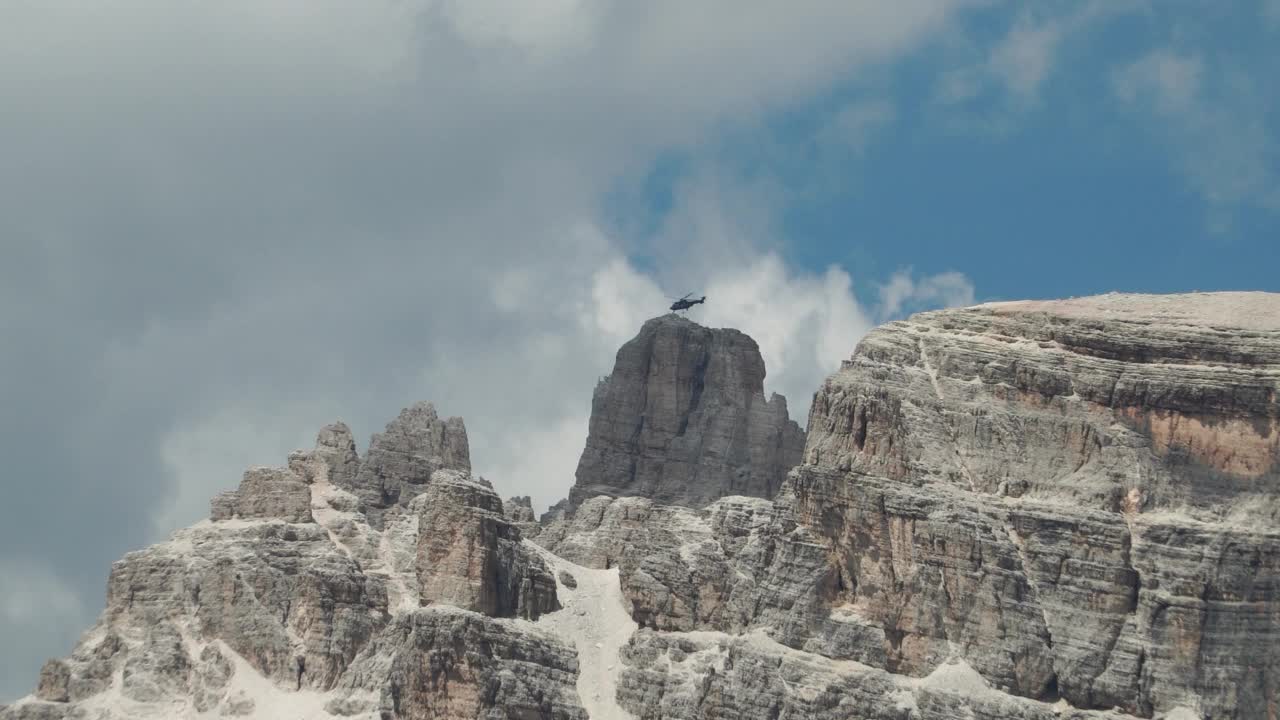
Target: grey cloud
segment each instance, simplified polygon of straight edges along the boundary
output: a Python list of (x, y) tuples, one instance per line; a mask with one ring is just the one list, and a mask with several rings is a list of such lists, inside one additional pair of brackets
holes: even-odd
[[(490, 466), (515, 475), (522, 456), (575, 456), (574, 429), (586, 416), (594, 376), (606, 372), (618, 339), (594, 325), (592, 284), (620, 255), (618, 243), (592, 231), (603, 194), (627, 173), (643, 169), (657, 148), (697, 142), (715, 123), (801, 99), (864, 63), (891, 59), (943, 28), (956, 3), (810, 2), (742, 10), (738, 4), (654, 3), (641, 15), (634, 3), (592, 2), (589, 24), (565, 33), (554, 15), (539, 20), (542, 35), (478, 37), (442, 3), (122, 3), (87, 8), (16, 2), (0, 9), (0, 132), (6, 159), (0, 167), (0, 330), (0, 417), (6, 488), (0, 523), (0, 567), (39, 567), (39, 581), (73, 597), (49, 630), (0, 616), (0, 699), (29, 691), (42, 658), (61, 653), (99, 605), (110, 561), (201, 511), (209, 494), (234, 484), (245, 464), (278, 462), (323, 423), (341, 416), (365, 439), (407, 402), (434, 398), (444, 413), (464, 415)], [(571, 479), (540, 476), (493, 480), (531, 485), (545, 503)], [(511, 296), (512, 270), (526, 272), (528, 288)], [(6, 591), (37, 576), (5, 571)], [(553, 458), (525, 469), (536, 475), (563, 464)], [(805, 33), (807, 44), (777, 43), (785, 33)], [(476, 7), (508, 12), (514, 5), (477, 0)]]

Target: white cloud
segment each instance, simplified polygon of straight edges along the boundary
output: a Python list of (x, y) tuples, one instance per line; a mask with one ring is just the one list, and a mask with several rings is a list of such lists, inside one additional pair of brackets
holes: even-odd
[[(467, 420), (478, 468), (506, 490), (527, 482), (544, 503), (567, 487), (573, 429), (585, 427), (591, 386), (639, 318), (666, 310), (656, 296), (701, 285), (753, 306), (747, 282), (764, 283), (782, 302), (755, 318), (729, 313), (724, 322), (757, 321), (777, 388), (796, 393), (838, 353), (847, 355), (866, 316), (840, 294), (839, 274), (812, 276), (769, 259), (777, 244), (775, 187), (714, 174), (677, 189), (678, 207), (655, 238), (614, 238), (601, 210), (609, 190), (647, 170), (659, 151), (694, 147), (714, 131), (811, 98), (868, 66), (891, 62), (936, 36), (969, 0), (813, 0), (785, 3), (583, 0), (410, 0), (175, 3), (123, 0), (110, 6), (0, 3), (0, 135), (7, 139), (0, 171), (0, 215), (18, 245), (0, 266), (0, 320), (13, 351), (0, 358), (0, 393), (18, 424), (4, 434), (10, 471), (33, 480), (24, 496), (0, 506), (0, 546), (58, 569), (94, 607), (101, 593), (99, 572), (112, 558), (206, 512), (209, 495), (236, 485), (245, 464), (278, 463), (325, 422), (344, 418), (364, 440), (405, 404), (424, 398)], [(624, 249), (652, 240), (657, 270), (635, 268)], [(63, 650), (35, 640), (4, 647), (5, 660)], [(40, 663), (33, 656), (30, 674), (0, 677), (0, 695), (24, 688)], [(40, 510), (57, 506), (73, 536), (38, 521)], [(813, 326), (791, 335), (781, 327), (790, 317)]]
[(1023, 98), (1033, 98), (1038, 92), (1040, 87), (1050, 72), (1054, 54), (1065, 30), (1062, 22), (1048, 22), (1038, 26), (1020, 21), (994, 50), (989, 60), (989, 69), (1010, 91)]
[(910, 270), (901, 270), (893, 275), (879, 290), (878, 316), (880, 320), (894, 319), (917, 311), (932, 308), (965, 307), (975, 304), (975, 290), (970, 280), (962, 274), (952, 271), (918, 279), (914, 278)]
[(1126, 102), (1145, 102), (1161, 113), (1177, 113), (1189, 110), (1199, 94), (1204, 63), (1199, 56), (1181, 56), (1169, 50), (1157, 50), (1116, 71), (1112, 77), (1112, 87), (1117, 96)]
[(1088, 2), (1067, 4), (1067, 11), (1057, 11), (1055, 6), (1044, 4), (1029, 5), (1024, 8), (1000, 40), (989, 48), (980, 45), (966, 46), (964, 52), (977, 58), (941, 74), (934, 91), (935, 100), (948, 106), (966, 103), (990, 91), (1002, 90), (1004, 101), (998, 116), (983, 124), (987, 127), (1003, 128), (1010, 122), (1004, 115), (1033, 106), (1039, 101), (1042, 87), (1056, 72), (1060, 55), (1065, 45), (1102, 21), (1146, 8), (1145, 0), (1089, 0)]

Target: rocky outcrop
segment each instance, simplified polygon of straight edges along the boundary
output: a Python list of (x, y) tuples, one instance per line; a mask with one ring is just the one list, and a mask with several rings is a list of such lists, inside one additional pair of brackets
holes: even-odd
[(563, 520), (567, 518), (569, 513), (569, 498), (564, 498), (559, 501), (551, 505), (546, 512), (542, 513), (539, 517), (539, 523), (544, 526), (553, 522)]
[(916, 316), (875, 330), (814, 398), (807, 446), (779, 489), (757, 472), (785, 443), (758, 442), (757, 424), (759, 373), (737, 335), (666, 318), (655, 321), (619, 354), (619, 367), (598, 392), (592, 433), (571, 501), (553, 507), (530, 543), (533, 509), (525, 497), (503, 504), (487, 482), (469, 473), (464, 430), (423, 404), (403, 412), (361, 462), (346, 426), (325, 427), (313, 450), (291, 454), (287, 469), (256, 469), (201, 523), (113, 565), (106, 610), (69, 657), (46, 664), (35, 694), (0, 710), (0, 720), (244, 717), (475, 718), (734, 718), (1134, 718), (1277, 719), (1280, 705), (1280, 444), (1280, 297), (1256, 293), (1169, 297), (1112, 296), (1055, 303), (1004, 303)]
[[(254, 717), (328, 717), (322, 706), (333, 701), (335, 711), (362, 707), (387, 719), (499, 717), (558, 718), (584, 718), (573, 692), (576, 667), (572, 651), (554, 638), (535, 632), (526, 620), (557, 609), (555, 580), (539, 553), (526, 546), (487, 483), (449, 467), (469, 464), (461, 421), (438, 421), (430, 405), (420, 404), (401, 413), (362, 464), (348, 428), (340, 423), (322, 428), (314, 449), (290, 454), (288, 468), (248, 470), (239, 488), (214, 500), (213, 519), (176, 533), (166, 542), (129, 554), (113, 565), (108, 582), (106, 611), (69, 657), (46, 663), (35, 695), (0, 711), (3, 720), (58, 718), (176, 718), (205, 714)], [(397, 487), (395, 505), (373, 506), (347, 488), (371, 487), (369, 477), (382, 489)], [(522, 626), (469, 611), (522, 618)], [(369, 705), (358, 688), (382, 697)], [(389, 675), (367, 675), (386, 662)], [(426, 602), (431, 612), (415, 613)]]
[(536, 537), (541, 531), (542, 527), (532, 507), (532, 501), (530, 496), (513, 496), (504, 501), (503, 506), (507, 519), (520, 530), (522, 536), (526, 538)]
[(353, 493), (360, 500), (372, 526), (382, 528), (384, 512), (389, 508), (406, 505), (422, 492), (436, 470), (446, 469), (471, 472), (468, 440), (463, 420), (457, 417), (441, 420), (431, 403), (418, 403), (402, 411), (398, 417), (387, 425), (384, 432), (374, 434), (365, 457), (353, 478), (340, 477), (334, 483)]
[(1275, 530), (1280, 489), (1276, 391), (1280, 391), (1280, 298), (1269, 294), (1228, 294), (1167, 297), (1111, 296), (1053, 303), (1004, 303), (921, 315), (885, 326), (864, 339), (854, 357), (815, 396), (804, 465), (793, 474), (788, 492), (797, 521), (817, 530), (830, 549), (829, 603), (850, 608), (873, 642), (880, 631), (888, 668), (922, 676), (955, 651), (999, 689), (1034, 698), (1062, 697), (1077, 707), (1122, 707), (1143, 717), (1185, 706), (1215, 717), (1274, 717), (1280, 676), (1280, 531)]
[[(774, 504), (760, 498), (726, 497), (700, 510), (676, 506), (659, 505), (643, 497), (611, 498), (602, 495), (583, 504), (571, 520), (548, 527), (537, 541), (565, 559), (591, 568), (618, 568), (621, 587), (635, 621), (643, 628), (685, 631), (710, 628), (736, 633), (771, 616), (770, 606), (759, 599), (770, 568), (766, 557), (774, 557), (778, 543), (774, 533)], [(801, 593), (800, 584), (789, 583), (783, 589), (790, 614)], [(825, 552), (805, 565), (820, 579), (825, 569)]]
[(246, 519), (278, 519), (288, 522), (312, 522), (310, 505), (311, 494), (305, 482), (293, 470), (259, 467), (246, 471), (239, 489), (220, 494), (211, 503), (213, 520)]
[(398, 617), (362, 654), (326, 709), (333, 715), (354, 715), (411, 720), (433, 720), (441, 718), (535, 718), (543, 720), (587, 720), (574, 688), (579, 666), (573, 650), (549, 636), (530, 632), (499, 620), (442, 607), (420, 609)]
[(979, 720), (1122, 720), (1126, 714), (1083, 711), (1058, 703), (1048, 703), (1010, 696), (992, 688), (982, 676), (962, 661), (944, 662), (923, 678), (909, 678), (857, 663), (843, 662), (781, 646), (763, 634), (727, 635), (716, 633), (660, 633), (640, 631), (623, 652), (626, 666), (618, 692), (620, 703), (639, 720), (693, 720), (703, 718), (802, 718), (820, 720), (863, 718), (870, 720), (951, 720), (958, 717)]
[[(365, 574), (359, 565), (333, 544), (323, 526), (268, 521), (227, 528), (221, 522), (180, 532), (170, 542), (131, 554), (113, 566), (109, 582), (104, 624), (113, 631), (149, 637), (159, 618), (179, 618), (193, 637), (221, 640), (265, 677), (292, 687), (329, 688), (362, 646), (387, 621), (387, 596), (383, 580)], [(138, 656), (137, 647), (130, 646), (129, 659)], [(150, 653), (148, 640), (140, 651)]]
[[(959, 660), (995, 692), (1087, 709), (1119, 707), (1142, 718), (1180, 712), (1215, 718), (1275, 717), (1280, 660), (1280, 531), (1274, 530), (1280, 487), (1275, 421), (1280, 380), (1280, 302), (1275, 296), (1230, 294), (1171, 298), (1108, 297), (1058, 303), (1015, 303), (925, 314), (875, 330), (815, 397), (804, 463), (792, 472), (772, 508), (724, 514), (721, 500), (698, 512), (636, 498), (587, 500), (571, 520), (551, 523), (538, 541), (583, 565), (617, 568), (634, 619), (651, 630), (752, 633), (831, 661), (862, 663), (906, 678), (926, 678)], [(708, 704), (693, 712), (683, 695), (675, 707), (632, 698), (632, 710), (646, 716), (705, 717), (749, 711)], [(1028, 709), (980, 716), (1037, 717), (1043, 706)], [(715, 686), (731, 677), (720, 669), (703, 679)], [(822, 716), (818, 708), (791, 706), (793, 711)], [(695, 697), (711, 697), (704, 682)]]
[(419, 525), (419, 535), (416, 565), (420, 597), (423, 604), (443, 603), (491, 616), (516, 616), (536, 621), (538, 615), (558, 609), (555, 580), (540, 556), (523, 546), (519, 530), (504, 516), (502, 503), (487, 483), (454, 471), (442, 471), (436, 473), (425, 494)]
[(613, 372), (598, 385), (594, 393), (589, 433), (569, 498), (571, 509), (596, 496), (643, 496), (660, 503), (701, 507), (723, 496), (740, 495), (770, 498), (777, 492), (787, 471), (800, 461), (805, 435), (788, 417), (785, 398), (776, 394), (766, 398), (762, 389), (766, 370), (757, 345), (749, 336), (732, 329), (708, 329), (672, 313), (646, 322), (638, 335), (618, 351)]
[(318, 434), (315, 447), (310, 450), (297, 450), (289, 455), (288, 464), (290, 469), (307, 483), (328, 483), (341, 487), (351, 487), (360, 469), (360, 462), (352, 432), (345, 423), (339, 422), (324, 427)]

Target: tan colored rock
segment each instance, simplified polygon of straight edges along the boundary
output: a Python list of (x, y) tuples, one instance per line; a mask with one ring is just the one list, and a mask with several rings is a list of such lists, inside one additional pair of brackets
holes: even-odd
[(1004, 303), (925, 314), (875, 330), (815, 395), (805, 464), (794, 473), (787, 492), (797, 521), (815, 530), (832, 551), (828, 602), (865, 631), (848, 652), (871, 657), (876, 633), (881, 633), (888, 668), (923, 675), (956, 650), (994, 686), (1029, 697), (1061, 696), (1080, 707), (1121, 707), (1143, 716), (1192, 706), (1216, 717), (1262, 717), (1277, 705), (1280, 670), (1280, 477), (1276, 425), (1280, 412), (1280, 298), (1258, 292), (1181, 296), (1107, 296), (1060, 302)]
[(500, 499), (488, 484), (459, 472), (444, 471), (436, 473), (426, 491), (419, 523), (417, 576), (422, 604), (443, 603), (493, 616), (518, 616), (530, 619), (559, 608), (555, 592), (555, 580), (540, 557), (523, 547), (519, 530), (506, 519)]

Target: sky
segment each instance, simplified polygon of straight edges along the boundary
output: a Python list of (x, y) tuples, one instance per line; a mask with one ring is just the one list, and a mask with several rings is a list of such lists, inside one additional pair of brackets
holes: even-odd
[(1071, 297), (1111, 291), (1280, 290), (1280, 0), (897, 0), (759, 2), (656, 0), (226, 0), (219, 2), (0, 0), (0, 436), (4, 500), (0, 505), (0, 702), (28, 693), (45, 658), (65, 655), (102, 608), (109, 563), (205, 516), (213, 494), (234, 487), (248, 465), (275, 465), (337, 418), (352, 425), (361, 446), (403, 407), (422, 399), (466, 420), (475, 468), (505, 494), (531, 494), (539, 507), (565, 496), (584, 441), (592, 388), (643, 321), (689, 290), (709, 297), (689, 315), (703, 324), (742, 328), (762, 345), (769, 391), (782, 392), (803, 425), (811, 393), (874, 325), (921, 310), (1002, 299)]

